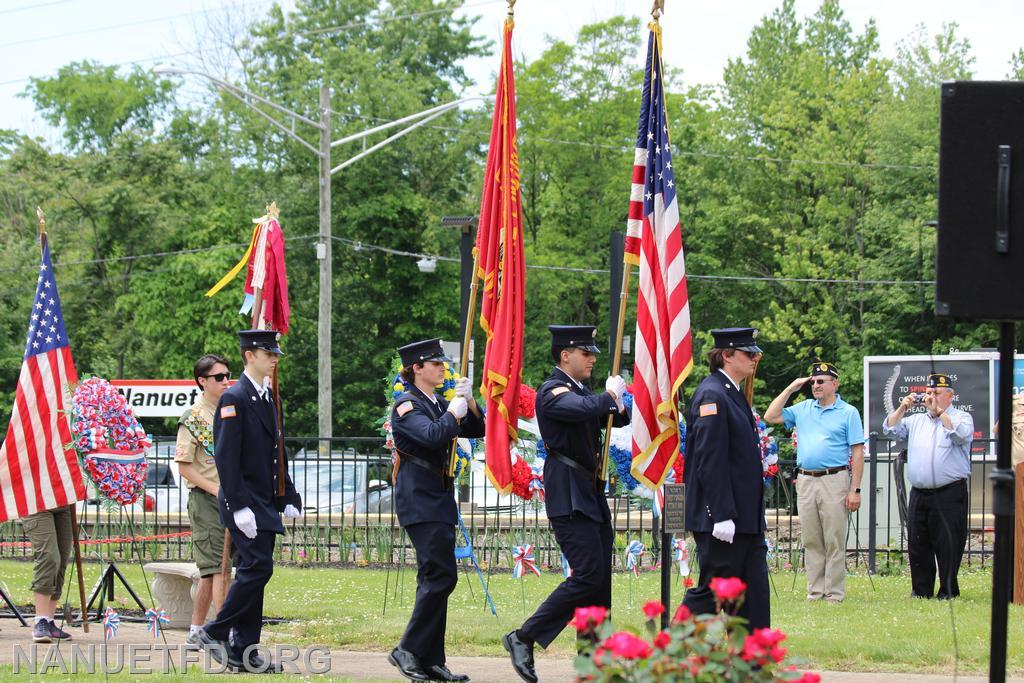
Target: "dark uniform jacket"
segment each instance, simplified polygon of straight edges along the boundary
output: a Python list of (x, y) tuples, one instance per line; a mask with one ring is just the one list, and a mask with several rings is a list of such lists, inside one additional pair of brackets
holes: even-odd
[(686, 526), (689, 531), (711, 532), (715, 523), (732, 519), (738, 533), (755, 534), (765, 530), (762, 466), (758, 435), (751, 408), (739, 389), (724, 373), (716, 370), (700, 383), (686, 411), (687, 437), (684, 477), (686, 485), (685, 508)]
[(456, 506), (453, 490), (446, 479), (452, 440), (457, 437), (477, 438), (484, 436), (484, 421), (469, 411), (460, 423), (447, 409), (449, 404), (443, 397), (436, 396), (436, 405), (416, 387), (395, 399), (391, 415), (393, 437), (400, 461), (394, 492), (395, 508), (402, 527), (424, 522), (440, 522), (454, 525), (457, 521)]
[(301, 500), (286, 469), (285, 499), (276, 499), (277, 451), (277, 426), (275, 405), (265, 399), (260, 399), (258, 391), (247, 375), (243, 376), (221, 396), (214, 417), (215, 462), (220, 480), (219, 502), (222, 523), (228, 528), (237, 529), (233, 517), (234, 512), (249, 506), (255, 516), (257, 529), (284, 533), (284, 528), (279, 515), (287, 503), (301, 510)]
[[(546, 513), (549, 518), (579, 513), (599, 522), (611, 520), (605, 494), (605, 482), (594, 475), (601, 452), (601, 435), (609, 415), (615, 415), (614, 426), (620, 426), (630, 423), (628, 413), (619, 413), (614, 399), (606, 391), (596, 395), (588, 388), (580, 386), (559, 368), (555, 369), (537, 391), (537, 419), (545, 449), (549, 454), (544, 463)], [(562, 462), (559, 458), (570, 458), (581, 466), (582, 470)]]

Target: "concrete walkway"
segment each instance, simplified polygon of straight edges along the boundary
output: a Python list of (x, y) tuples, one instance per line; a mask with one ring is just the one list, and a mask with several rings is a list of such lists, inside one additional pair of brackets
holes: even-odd
[[(45, 661), (57, 666), (49, 671), (61, 674), (61, 660), (69, 673), (76, 651), (84, 656), (102, 651), (104, 642), (102, 626), (91, 623), (89, 634), (85, 634), (80, 627), (68, 628), (73, 640), (60, 646), (40, 644), (33, 651), (30, 630), (22, 627), (14, 619), (1, 619), (0, 624), (0, 665), (14, 666), (16, 657), (20, 657), (21, 673), (32, 673), (31, 662), (41, 665)], [(364, 681), (402, 681), (395, 668), (389, 664), (384, 652), (362, 652), (323, 648), (318, 651), (300, 652), (297, 663), (301, 673), (325, 673), (329, 676)], [(163, 665), (166, 638), (166, 649), (179, 672), (182, 653), (186, 652), (185, 631), (167, 629), (160, 640), (155, 640), (143, 624), (122, 623), (115, 638), (107, 646), (108, 662), (124, 661), (124, 672), (128, 673), (129, 646), (142, 653), (143, 660), (138, 662), (140, 672), (160, 672)], [(452, 656), (447, 663), (453, 672), (468, 674), (476, 683), (520, 683), (506, 657), (466, 657)], [(946, 683), (954, 680), (952, 675), (892, 673), (848, 673), (819, 671), (825, 683)], [(573, 680), (574, 674), (571, 658), (537, 656), (537, 670), (541, 681), (568, 682)], [(988, 679), (983, 676), (958, 676), (957, 683), (981, 683)], [(193, 663), (203, 666), (202, 654), (193, 653)], [(1024, 678), (1009, 678), (1010, 683), (1024, 683)], [(119, 655), (113, 653), (114, 645), (121, 645)], [(84, 665), (79, 663), (78, 673), (85, 673)]]

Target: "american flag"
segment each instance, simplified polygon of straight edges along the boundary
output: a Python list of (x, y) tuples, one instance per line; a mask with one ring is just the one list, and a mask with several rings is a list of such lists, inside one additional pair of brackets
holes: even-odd
[(41, 263), (30, 318), (23, 360), (7, 435), (0, 449), (0, 522), (71, 504), (86, 497), (84, 480), (72, 445), (69, 385), (77, 382), (78, 378), (69, 346), (48, 247), (44, 237)]
[(661, 58), (661, 30), (656, 23), (651, 26), (635, 154), (625, 250), (627, 264), (639, 265), (639, 277), (632, 421), (632, 475), (650, 488), (660, 488), (680, 450), (676, 393), (692, 368), (692, 342), (682, 239), (664, 97)]

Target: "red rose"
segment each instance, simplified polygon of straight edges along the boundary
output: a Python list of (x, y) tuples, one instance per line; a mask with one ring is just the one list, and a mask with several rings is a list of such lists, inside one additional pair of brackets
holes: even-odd
[(524, 500), (531, 500), (533, 496), (533, 490), (530, 489), (530, 484), (532, 477), (532, 471), (529, 464), (522, 458), (516, 458), (512, 467), (512, 472), (513, 494)]
[(686, 577), (683, 583), (685, 588), (689, 588), (693, 587), (694, 583), (693, 579), (690, 577)]
[(574, 616), (568, 625), (572, 625), (578, 633), (589, 631), (604, 622), (607, 617), (608, 612), (607, 608), (600, 606), (592, 606), (590, 607), (580, 607), (575, 609)]
[(738, 599), (744, 592), (747, 586), (741, 579), (734, 577), (724, 578), (716, 577), (711, 580), (710, 587), (718, 600), (726, 602)]
[(525, 384), (521, 384), (518, 398), (519, 414), (522, 418), (530, 419), (534, 417), (536, 413), (536, 391)]
[(606, 640), (603, 645), (616, 656), (625, 659), (639, 659), (649, 657), (653, 651), (650, 645), (645, 640), (627, 632), (620, 631), (615, 633)]
[(647, 619), (652, 620), (654, 619), (666, 611), (665, 606), (659, 601), (649, 601), (642, 608)]
[(678, 624), (688, 620), (691, 618), (692, 614), (689, 608), (684, 604), (680, 604), (675, 613), (672, 620), (673, 624)]
[(786, 639), (786, 634), (777, 629), (763, 628), (754, 629), (751, 635), (762, 647), (768, 649), (773, 648)]
[(669, 634), (664, 631), (660, 631), (655, 637), (653, 642), (655, 647), (659, 649), (663, 650), (671, 643), (671, 638)]

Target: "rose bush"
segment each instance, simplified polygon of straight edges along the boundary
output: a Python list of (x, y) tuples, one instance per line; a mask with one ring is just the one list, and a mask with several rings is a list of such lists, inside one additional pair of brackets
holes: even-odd
[(726, 610), (717, 614), (693, 615), (684, 604), (675, 609), (669, 628), (661, 629), (658, 621), (667, 608), (658, 601), (650, 601), (643, 606), (646, 622), (647, 637), (614, 629), (607, 619), (608, 611), (602, 607), (579, 608), (570, 624), (577, 630), (579, 652), (575, 664), (577, 682), (681, 683), (703, 681), (767, 683), (772, 682), (819, 683), (820, 677), (816, 673), (798, 671), (794, 664), (786, 660), (787, 650), (781, 646), (787, 636), (780, 630), (764, 628), (748, 632), (745, 619), (728, 614), (739, 606), (746, 586), (738, 579), (716, 579), (712, 585), (719, 607)]

